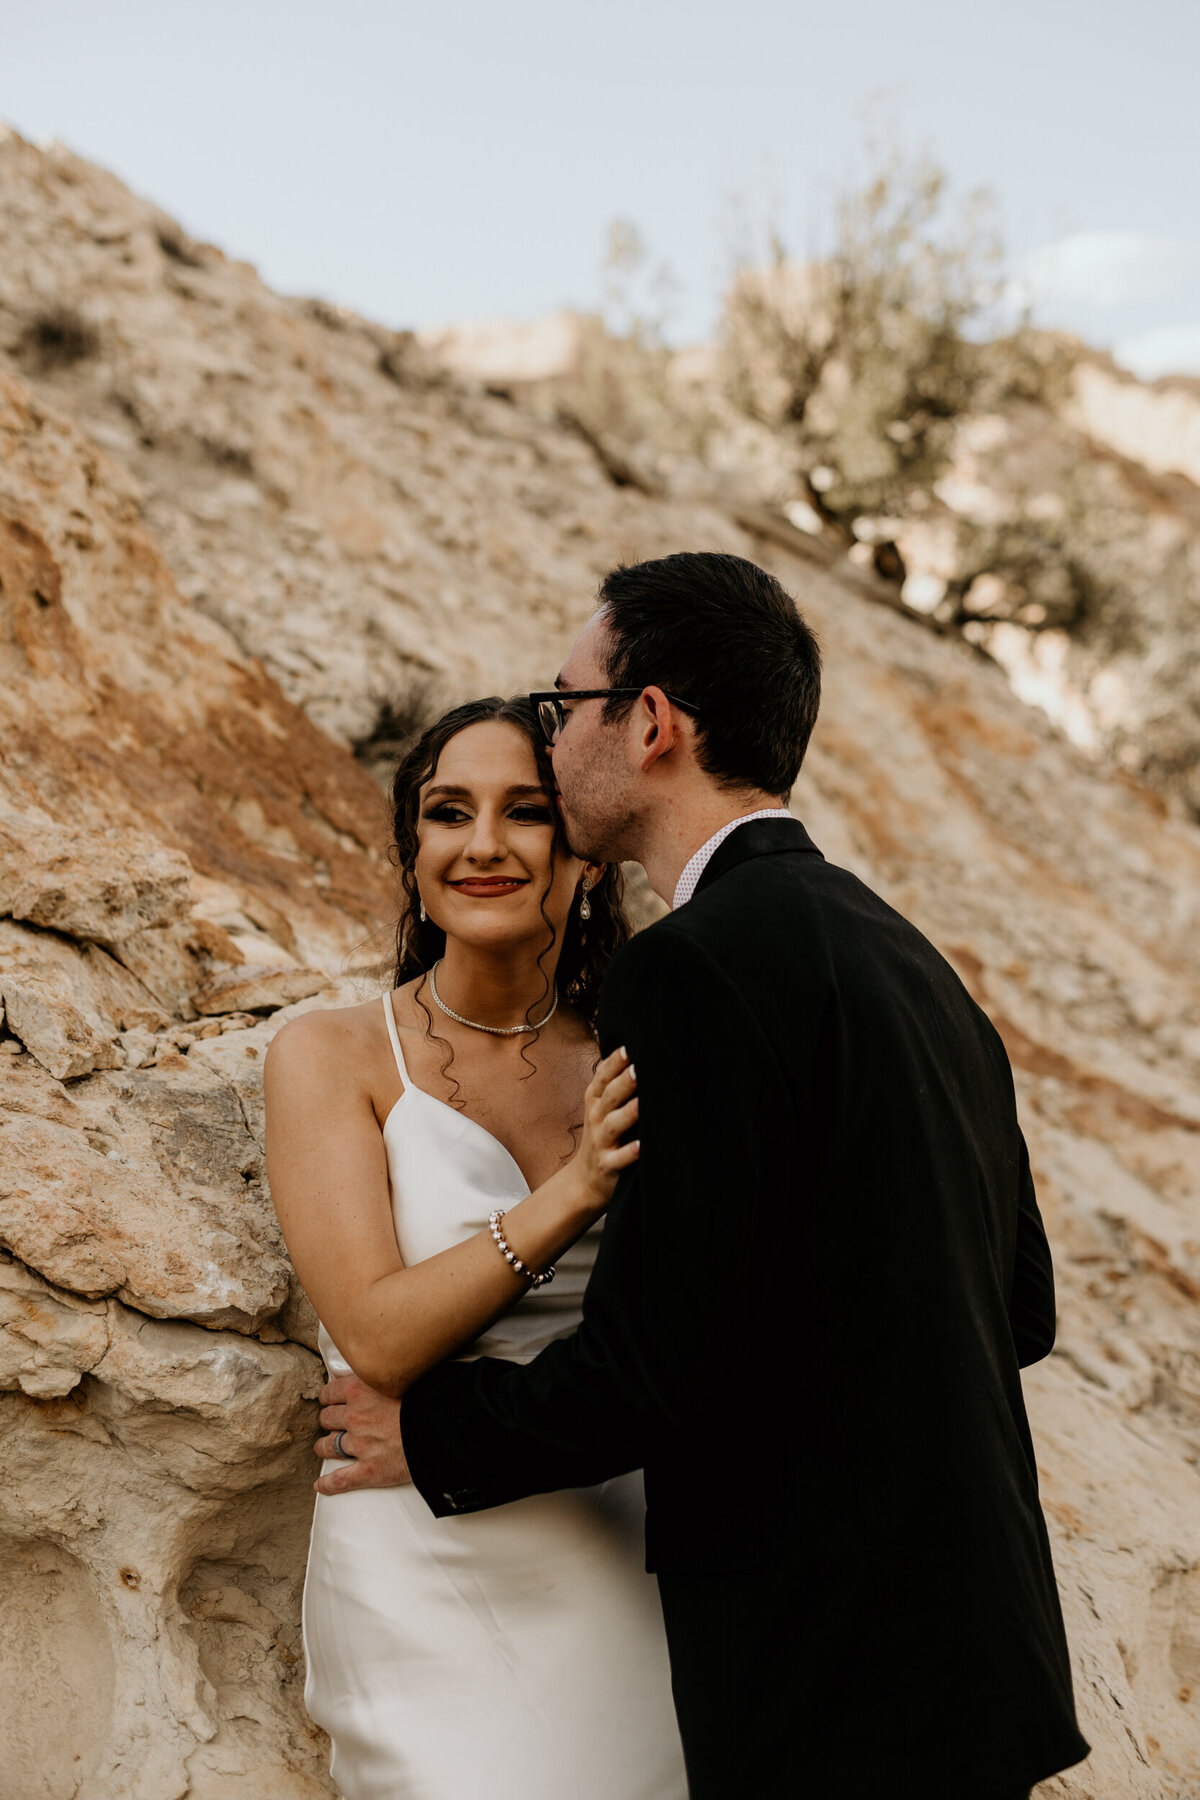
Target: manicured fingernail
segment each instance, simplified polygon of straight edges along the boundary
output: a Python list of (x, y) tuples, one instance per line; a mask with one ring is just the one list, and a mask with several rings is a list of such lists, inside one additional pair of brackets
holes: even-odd
[(630, 1076), (636, 1080), (636, 1069), (634, 1064), (630, 1063), (628, 1069)]
[(627, 1063), (629, 1060), (629, 1054), (627, 1049), (625, 1046), (621, 1046), (618, 1052), (623, 1061)]

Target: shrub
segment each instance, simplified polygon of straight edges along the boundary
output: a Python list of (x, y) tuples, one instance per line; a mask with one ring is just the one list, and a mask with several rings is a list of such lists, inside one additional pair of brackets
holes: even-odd
[(826, 260), (802, 265), (790, 260), (776, 234), (765, 266), (740, 268), (727, 297), (721, 336), (722, 379), (728, 394), (754, 419), (791, 435), (821, 509), (846, 524), (859, 515), (901, 510), (913, 487), (929, 489), (946, 462), (954, 421), (975, 406), (987, 373), (982, 348), (967, 335), (998, 296), (999, 247), (985, 194), (972, 195), (955, 216), (947, 216), (945, 177), (931, 162), (892, 152), (859, 192), (847, 195), (837, 205), (834, 248)]
[(99, 334), (73, 307), (63, 304), (40, 311), (29, 320), (22, 334), (20, 344), (21, 351), (35, 362), (42, 371), (71, 366), (96, 354), (99, 348)]

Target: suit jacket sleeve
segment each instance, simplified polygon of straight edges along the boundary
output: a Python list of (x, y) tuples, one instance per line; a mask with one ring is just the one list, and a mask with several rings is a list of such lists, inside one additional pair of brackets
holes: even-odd
[(406, 1452), (416, 1485), (437, 1515), (478, 1510), (533, 1493), (595, 1483), (644, 1464), (649, 1447), (722, 1403), (731, 1384), (726, 1346), (730, 1322), (751, 1292), (763, 1106), (790, 1105), (774, 1060), (742, 998), (702, 949), (668, 919), (632, 940), (610, 970), (601, 1015), (601, 1049), (625, 1043), (638, 1070), (641, 1158), (617, 1185), (577, 1330), (523, 1366), (492, 1359), (444, 1364), (413, 1386), (401, 1409)]
[(1022, 1137), (1020, 1149), (1020, 1173), (1016, 1245), (1009, 1315), (1020, 1367), (1025, 1367), (1049, 1355), (1055, 1341), (1056, 1325), (1055, 1292), (1051, 1254), (1036, 1199), (1027, 1148)]

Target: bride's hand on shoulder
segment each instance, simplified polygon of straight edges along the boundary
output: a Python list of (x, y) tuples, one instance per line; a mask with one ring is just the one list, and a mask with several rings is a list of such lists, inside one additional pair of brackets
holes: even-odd
[(573, 1173), (581, 1183), (588, 1200), (598, 1214), (608, 1207), (620, 1173), (637, 1161), (641, 1143), (636, 1137), (622, 1144), (621, 1140), (636, 1127), (638, 1116), (636, 1072), (623, 1047), (600, 1062), (585, 1093), (583, 1134), (572, 1164)]

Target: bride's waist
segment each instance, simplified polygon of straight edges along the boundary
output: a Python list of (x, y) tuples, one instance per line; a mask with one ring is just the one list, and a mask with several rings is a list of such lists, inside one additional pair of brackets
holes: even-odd
[[(549, 1343), (570, 1335), (579, 1323), (579, 1313), (574, 1309), (571, 1314), (547, 1314), (541, 1318), (525, 1316), (503, 1319), (450, 1360), (469, 1361), (490, 1357), (524, 1364), (533, 1360)], [(350, 1374), (351, 1368), (322, 1323), (319, 1330), (319, 1351), (330, 1375)]]

